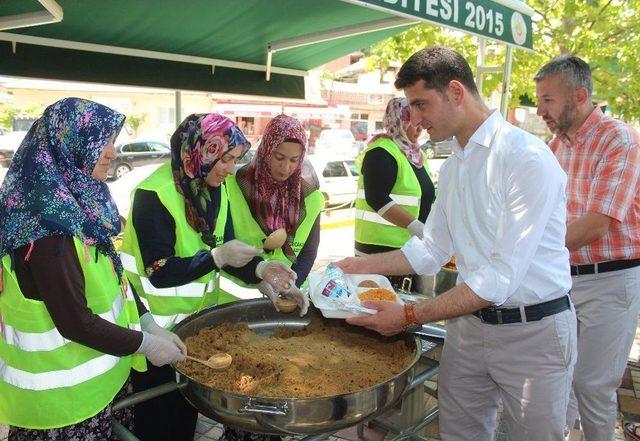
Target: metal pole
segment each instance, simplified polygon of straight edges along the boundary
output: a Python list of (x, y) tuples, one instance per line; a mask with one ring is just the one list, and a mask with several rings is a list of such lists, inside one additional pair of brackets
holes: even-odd
[(187, 384), (185, 383), (179, 383), (171, 382), (132, 394), (117, 402), (112, 406), (112, 410), (115, 411), (146, 401), (173, 391)]
[(119, 422), (115, 420), (112, 421), (114, 435), (115, 434), (121, 441), (142, 441), (137, 437)]
[(500, 110), (505, 119), (507, 118), (508, 107), (510, 98), (509, 88), (510, 90), (510, 79), (512, 67), (513, 57), (513, 48), (511, 45), (507, 45), (506, 51), (505, 62), (503, 77), (503, 86), (501, 104)]
[(176, 90), (174, 94), (175, 96), (175, 124), (176, 128), (182, 122), (181, 107), (181, 91)]
[(483, 88), (483, 81), (485, 62), (486, 41), (485, 38), (479, 38), (479, 43), (477, 59), (476, 82), (477, 88), (481, 96), (483, 96), (482, 90)]

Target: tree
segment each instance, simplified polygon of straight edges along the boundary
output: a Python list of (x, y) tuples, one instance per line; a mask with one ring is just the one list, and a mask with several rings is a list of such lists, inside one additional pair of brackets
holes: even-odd
[(146, 113), (132, 113), (126, 116), (126, 122), (131, 128), (135, 137), (137, 137), (138, 128), (143, 124), (146, 119)]
[[(594, 98), (602, 104), (608, 104), (613, 114), (626, 120), (640, 120), (640, 71), (637, 67), (640, 55), (640, 0), (527, 0), (527, 4), (536, 11), (533, 20), (533, 44), (535, 52), (515, 50), (511, 81), (511, 106), (517, 105), (521, 96), (535, 97), (535, 86), (532, 79), (540, 67), (554, 57), (563, 54), (574, 54), (586, 60), (592, 68), (594, 82)], [(390, 38), (374, 46), (370, 52), (370, 65), (385, 68), (385, 60), (406, 60), (410, 54), (423, 47), (435, 44), (444, 45), (458, 50), (474, 67), (477, 54), (477, 39), (428, 24), (421, 24), (403, 33)], [(486, 76), (483, 92), (485, 96), (497, 90), (502, 79), (500, 75)], [(504, 46), (499, 46), (488, 62), (502, 66), (504, 62)]]
[(12, 130), (14, 118), (19, 116), (30, 117), (38, 117), (42, 114), (43, 106), (38, 104), (33, 104), (26, 106), (17, 106), (13, 104), (2, 104), (0, 107), (0, 127), (7, 130)]

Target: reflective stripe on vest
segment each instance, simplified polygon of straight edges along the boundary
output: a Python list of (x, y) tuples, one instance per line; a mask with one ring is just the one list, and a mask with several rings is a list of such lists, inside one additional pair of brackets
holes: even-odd
[[(177, 313), (179, 314), (174, 314), (165, 316), (165, 315), (154, 314), (153, 316), (156, 323), (161, 327), (169, 329), (187, 317), (192, 314)], [(141, 296), (140, 300), (149, 311), (150, 305), (146, 298), (142, 297)]]
[[(19, 331), (13, 326), (4, 323), (2, 331), (5, 342), (9, 345), (18, 346), (22, 350), (29, 352), (40, 351), (51, 351), (63, 346), (71, 341), (64, 338), (56, 328), (40, 333)], [(103, 319), (111, 323), (115, 324), (122, 311), (124, 304), (124, 300), (122, 296), (118, 296), (114, 302), (111, 311), (106, 312), (98, 315)]]
[[(407, 206), (420, 207), (420, 198), (416, 196), (403, 195), (395, 194), (390, 194), (389, 197), (395, 202), (400, 205)], [(362, 199), (366, 201), (365, 190), (360, 188), (357, 193), (357, 198)]]
[(70, 387), (78, 385), (107, 372), (117, 365), (120, 361), (120, 357), (105, 354), (70, 369), (38, 373), (33, 373), (17, 369), (9, 366), (0, 358), (0, 378), (8, 384), (23, 389), (38, 391), (66, 387)]

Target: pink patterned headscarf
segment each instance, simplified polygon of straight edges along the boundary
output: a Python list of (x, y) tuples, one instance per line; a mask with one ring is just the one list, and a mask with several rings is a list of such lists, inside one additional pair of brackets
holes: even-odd
[[(252, 212), (266, 233), (268, 234), (280, 228), (285, 228), (289, 237), (295, 235), (300, 215), (302, 168), (307, 145), (307, 138), (302, 124), (294, 118), (281, 114), (272, 119), (267, 126), (253, 162), (246, 170), (246, 176), (251, 182), (253, 190), (249, 202)], [(302, 146), (302, 153), (297, 167), (293, 174), (284, 182), (278, 182), (271, 175), (269, 169), (269, 162), (275, 149), (285, 141), (296, 142)]]
[(390, 100), (387, 106), (383, 120), (383, 124), (385, 129), (385, 133), (381, 133), (373, 136), (369, 144), (380, 138), (388, 138), (394, 141), (412, 164), (419, 168), (423, 166), (423, 157), (420, 151), (418, 144), (410, 141), (407, 135), (406, 131), (411, 124), (410, 119), (410, 108), (405, 97), (397, 97)]

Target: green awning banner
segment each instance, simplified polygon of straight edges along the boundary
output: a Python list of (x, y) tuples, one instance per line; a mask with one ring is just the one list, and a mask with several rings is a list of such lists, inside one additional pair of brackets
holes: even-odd
[[(532, 49), (532, 24), (528, 7), (521, 2), (499, 2), (488, 0), (344, 0), (354, 4), (363, 4), (382, 11), (393, 11), (403, 16), (416, 18), (436, 24), (445, 26), (519, 47), (528, 49)], [(506, 6), (513, 3), (513, 7)]]

